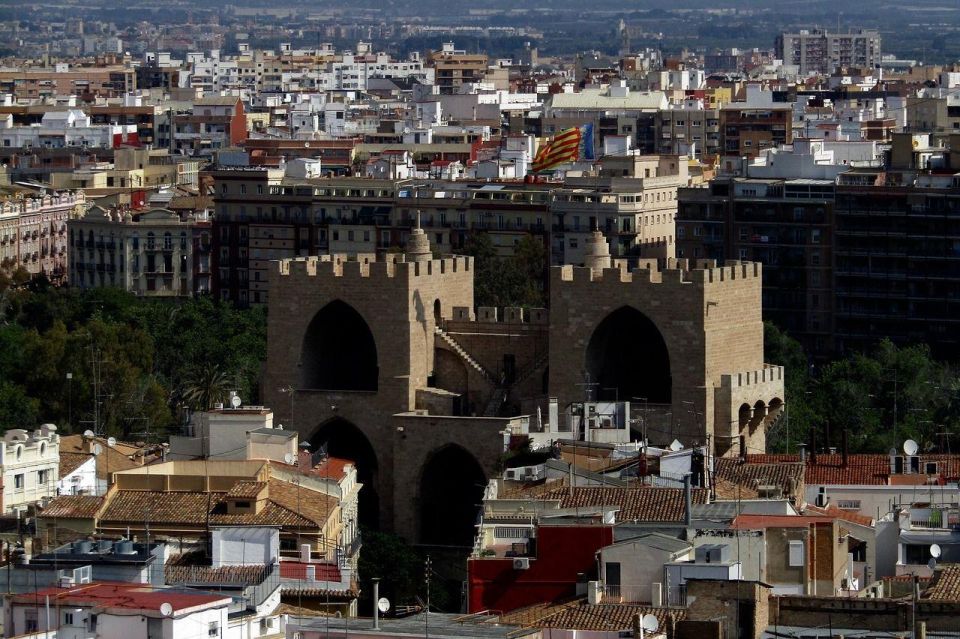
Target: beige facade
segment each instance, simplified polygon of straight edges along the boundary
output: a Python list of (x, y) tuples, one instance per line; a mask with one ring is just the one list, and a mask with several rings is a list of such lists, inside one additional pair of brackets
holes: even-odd
[[(683, 260), (642, 260), (643, 268), (629, 272), (621, 261), (612, 262), (601, 233), (592, 234), (585, 267), (553, 267), (550, 284), (550, 309), (473, 308), (473, 261), (468, 258), (432, 259), (427, 233), (414, 229), (405, 255), (323, 256), (281, 261), (270, 275), (269, 347), (262, 392), (281, 420), (316, 445), (329, 443), (331, 454), (356, 459), (361, 482), (379, 496), (379, 523), (413, 539), (424, 539), (435, 481), (469, 490), (490, 478), (510, 437), (531, 431), (530, 414), (554, 396), (562, 407), (585, 398), (643, 402), (650, 412), (649, 436), (658, 442), (706, 443), (719, 454), (729, 454), (735, 437), (747, 436), (753, 448), (764, 449), (766, 420), (730, 427), (730, 417), (746, 402), (766, 419), (766, 406), (783, 397), (781, 368), (763, 364), (759, 263), (737, 263), (721, 267), (709, 262), (692, 265)], [(434, 461), (452, 453), (457, 461), (440, 480), (433, 475)], [(766, 371), (763, 383), (746, 381), (757, 370)], [(467, 513), (471, 539), (475, 512)]]
[(81, 211), (86, 201), (82, 192), (60, 192), (52, 195), (42, 195), (7, 199), (0, 204), (0, 270), (11, 272), (22, 266), (32, 275), (46, 275), (54, 284), (65, 281), (67, 273), (67, 222)]
[[(115, 286), (142, 296), (155, 297), (192, 296), (195, 290), (194, 271), (194, 231), (198, 221), (191, 216), (184, 219), (174, 212), (163, 209), (153, 209), (134, 216), (129, 212), (111, 212), (95, 205), (83, 217), (70, 221), (70, 241), (72, 249), (70, 263), (70, 283), (79, 288)], [(207, 256), (206, 272), (209, 273), (209, 256)]]

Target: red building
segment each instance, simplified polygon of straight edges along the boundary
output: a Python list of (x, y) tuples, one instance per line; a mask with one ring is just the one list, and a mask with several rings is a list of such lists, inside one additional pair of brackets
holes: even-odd
[(586, 578), (597, 579), (597, 551), (613, 542), (613, 529), (611, 525), (538, 525), (535, 546), (529, 557), (472, 557), (468, 560), (469, 612), (473, 613), (488, 610), (508, 611), (537, 603), (558, 601), (576, 596), (576, 584)]

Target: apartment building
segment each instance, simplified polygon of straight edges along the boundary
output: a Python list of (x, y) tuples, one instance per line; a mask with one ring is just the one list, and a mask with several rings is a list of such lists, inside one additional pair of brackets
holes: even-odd
[(456, 94), (463, 85), (482, 82), (486, 78), (488, 69), (488, 56), (484, 54), (469, 54), (464, 50), (456, 49), (453, 42), (445, 42), (439, 51), (431, 52), (427, 59), (427, 65), (433, 68), (435, 76), (435, 84), (438, 88), (440, 94)]
[(67, 273), (67, 221), (82, 210), (86, 201), (83, 193), (62, 191), (51, 194), (22, 196), (5, 199), (0, 205), (0, 269), (11, 271), (21, 267), (33, 276), (44, 274), (53, 284), (64, 283)]
[(761, 150), (792, 143), (792, 111), (791, 107), (768, 106), (756, 107), (739, 103), (731, 103), (723, 106), (719, 111), (720, 143), (719, 147), (724, 155), (755, 157)]
[(681, 105), (674, 106), (666, 110), (660, 111), (656, 114), (656, 131), (657, 151), (662, 154), (685, 155), (696, 158), (716, 155), (721, 151), (719, 109), (706, 109), (702, 100), (687, 100)]
[(711, 182), (707, 188), (680, 188), (676, 228), (678, 258), (758, 261), (763, 263), (764, 272), (762, 294), (764, 316), (801, 341), (811, 352), (822, 354), (832, 350), (832, 237), (834, 222), (834, 187), (833, 180), (721, 178)]
[(776, 54), (783, 60), (784, 64), (797, 66), (801, 74), (829, 74), (839, 67), (876, 68), (881, 64), (881, 37), (878, 31), (861, 29), (854, 32), (842, 33), (832, 33), (822, 30), (801, 30), (795, 33), (782, 32), (776, 39)]
[(173, 114), (171, 147), (174, 151), (193, 156), (210, 154), (216, 150), (239, 145), (247, 138), (247, 128), (243, 103), (237, 96), (212, 96), (195, 100), (189, 113)]
[(99, 97), (110, 98), (122, 96), (137, 88), (135, 68), (117, 65), (109, 66), (71, 67), (64, 63), (55, 69), (45, 68), (24, 68), (17, 70), (0, 70), (0, 94), (12, 94), (16, 100), (28, 100), (68, 95), (76, 95), (87, 102)]
[(210, 223), (203, 215), (182, 217), (175, 212), (164, 209), (153, 209), (135, 214), (129, 211), (110, 211), (95, 205), (83, 217), (69, 221), (70, 263), (69, 280), (72, 286), (86, 288), (109, 286), (118, 287), (140, 296), (155, 297), (186, 297), (209, 292), (211, 287)]
[(0, 472), (3, 480), (1, 509), (3, 513), (22, 512), (34, 504), (44, 503), (56, 496), (59, 468), (59, 437), (56, 426), (52, 424), (44, 424), (32, 432), (14, 427), (5, 432), (0, 450)]

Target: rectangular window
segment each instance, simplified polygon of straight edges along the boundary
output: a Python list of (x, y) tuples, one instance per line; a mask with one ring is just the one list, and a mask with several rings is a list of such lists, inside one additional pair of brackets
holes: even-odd
[(15, 488), (20, 489), (24, 489), (24, 474), (18, 474), (14, 476), (14, 484)]
[(74, 620), (74, 616), (72, 612), (67, 612), (65, 613), (64, 614), (64, 625), (73, 625)]
[(219, 626), (218, 622), (210, 622), (208, 629), (208, 636), (213, 637), (219, 636)]
[(789, 550), (788, 565), (791, 567), (802, 567), (804, 564), (804, 542), (801, 540), (795, 540), (793, 541), (789, 541)]

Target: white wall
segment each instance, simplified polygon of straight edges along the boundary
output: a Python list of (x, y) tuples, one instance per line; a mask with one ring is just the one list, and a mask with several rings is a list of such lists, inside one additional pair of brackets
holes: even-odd
[(90, 495), (94, 495), (98, 494), (98, 483), (96, 473), (96, 458), (91, 456), (68, 475), (59, 478), (57, 485), (57, 493), (61, 495), (76, 495), (81, 494)]
[(214, 568), (223, 566), (242, 565), (269, 565), (277, 563), (279, 556), (279, 532), (278, 528), (258, 527), (227, 527), (213, 529), (212, 554), (213, 552), (212, 564)]

